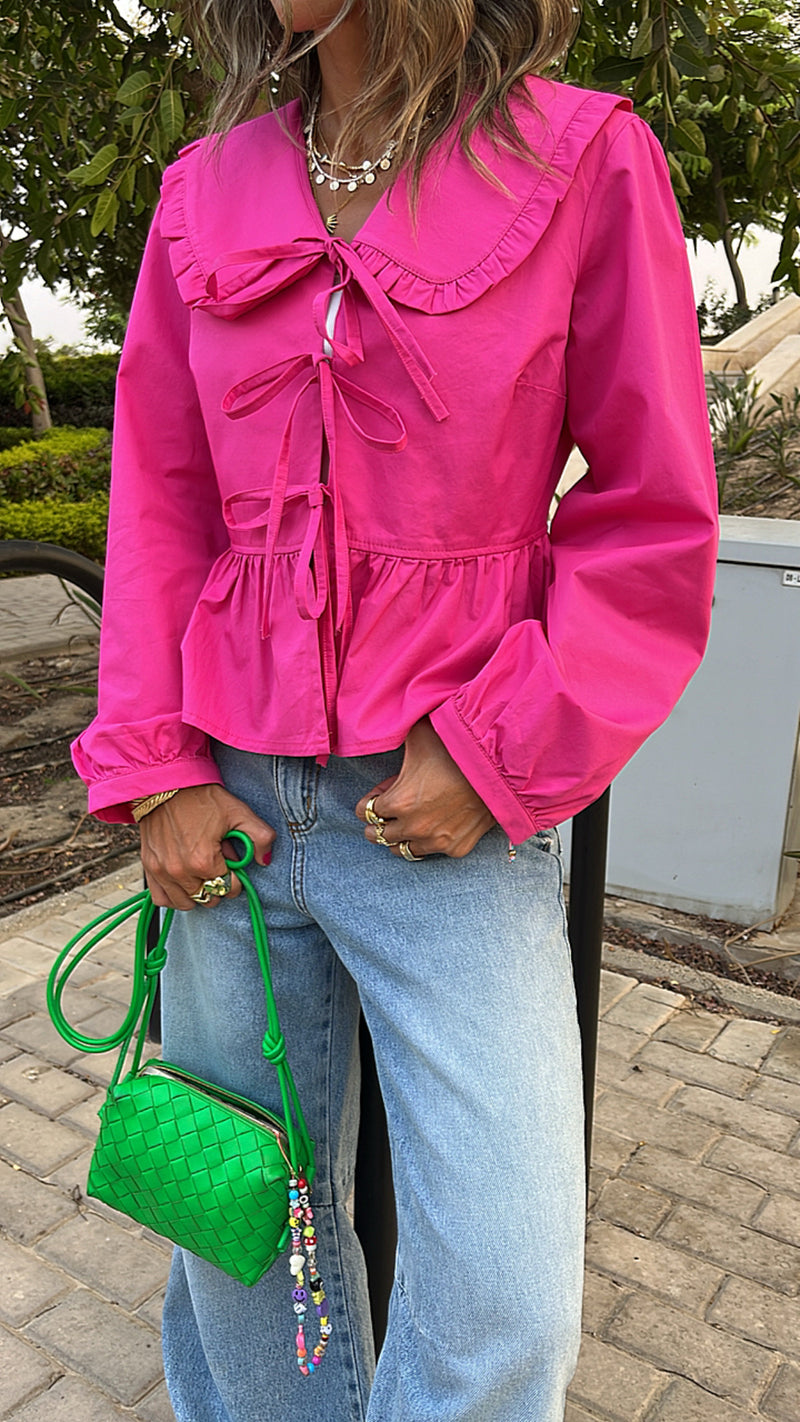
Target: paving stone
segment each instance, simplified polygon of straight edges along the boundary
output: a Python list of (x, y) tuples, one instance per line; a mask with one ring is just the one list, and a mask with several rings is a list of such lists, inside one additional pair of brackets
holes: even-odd
[(601, 1017), (618, 1001), (637, 986), (637, 979), (601, 968), (600, 994), (599, 1001), (599, 1013)]
[(31, 1243), (47, 1230), (75, 1213), (75, 1203), (56, 1185), (42, 1183), (20, 1168), (0, 1161), (0, 1216), (4, 1233), (25, 1245)]
[(767, 1202), (764, 1207), (752, 1222), (753, 1228), (775, 1237), (787, 1241), (800, 1249), (800, 1206), (795, 1198), (785, 1195), (773, 1195)]
[(775, 1188), (800, 1195), (800, 1173), (796, 1161), (777, 1152), (731, 1136), (726, 1136), (713, 1146), (705, 1163), (718, 1169), (732, 1172), (769, 1190)]
[(640, 1066), (638, 1057), (634, 1063), (602, 1050), (598, 1053), (597, 1070), (598, 1079), (604, 1086), (612, 1086), (624, 1093), (660, 1106), (665, 1104), (680, 1086), (673, 1078), (648, 1066)]
[[(658, 1109), (613, 1090), (607, 1090), (598, 1105), (595, 1114), (598, 1124), (639, 1144), (652, 1143), (690, 1157), (698, 1158), (708, 1149), (718, 1132), (704, 1121), (682, 1116), (671, 1110)], [(700, 1088), (681, 1088), (679, 1095), (670, 1102), (671, 1107), (684, 1091)]]
[(21, 989), (35, 984), (35, 978), (29, 974), (0, 960), (0, 998), (11, 994), (18, 995)]
[(766, 1055), (774, 1047), (778, 1029), (772, 1024), (746, 1019), (736, 1019), (728, 1023), (709, 1049), (711, 1055), (744, 1067), (758, 1068)]
[(17, 1016), (22, 1016), (34, 1012), (46, 1013), (46, 984), (43, 978), (29, 979), (24, 985), (20, 985), (13, 995), (14, 1010)]
[(648, 1360), (660, 1368), (686, 1377), (719, 1396), (746, 1404), (774, 1368), (774, 1355), (766, 1349), (732, 1336), (655, 1299), (640, 1295), (628, 1300), (610, 1322), (603, 1334), (607, 1340)]
[(5, 1031), (5, 1037), (15, 1043), (17, 1052), (21, 1049), (59, 1066), (65, 1067), (76, 1059), (76, 1050), (58, 1035), (49, 1018), (39, 1014), (32, 1014), (9, 1026)]
[(1, 1037), (0, 1038), (0, 1063), (6, 1062), (19, 1054), (19, 1048), (16, 1044)]
[(80, 1153), (53, 1172), (47, 1178), (48, 1185), (54, 1185), (79, 1203), (85, 1196), (88, 1170), (93, 1150), (93, 1145), (88, 1144), (84, 1136), (84, 1148)]
[(0, 962), (20, 969), (27, 974), (35, 976), (49, 973), (55, 959), (55, 952), (25, 937), (11, 937), (0, 942)]
[(26, 1016), (30, 1010), (25, 1004), (18, 999), (17, 994), (0, 998), (0, 1030), (4, 1031), (11, 1024)]
[(74, 1375), (67, 1375), (60, 1378), (45, 1392), (41, 1393), (21, 1410), (13, 1414), (13, 1422), (131, 1422), (131, 1413), (120, 1409), (108, 1398)]
[(800, 1028), (786, 1027), (782, 1031), (761, 1067), (762, 1072), (796, 1082), (800, 1082)]
[(781, 1243), (736, 1222), (690, 1204), (678, 1204), (660, 1230), (658, 1238), (661, 1243), (668, 1242), (710, 1261), (731, 1273), (754, 1279), (787, 1295), (796, 1296), (800, 1287), (800, 1250), (786, 1243)]
[(94, 1141), (99, 1128), (98, 1112), (106, 1097), (106, 1092), (102, 1090), (97, 1090), (71, 1110), (64, 1112), (60, 1119), (81, 1130)]
[(599, 1025), (598, 1039), (600, 1048), (626, 1058), (632, 1057), (648, 1042), (649, 1038), (647, 1034), (610, 1022), (605, 1018), (600, 1020)]
[(0, 1415), (5, 1416), (49, 1383), (58, 1374), (58, 1369), (34, 1347), (0, 1328)]
[(796, 1422), (800, 1414), (800, 1368), (792, 1364), (787, 1364), (781, 1367), (761, 1403), (761, 1411), (776, 1422)]
[(670, 1108), (677, 1113), (681, 1125), (688, 1124), (684, 1113), (714, 1122), (731, 1134), (751, 1137), (772, 1148), (783, 1149), (788, 1146), (797, 1129), (796, 1122), (784, 1115), (729, 1097), (701, 1086), (685, 1086), (671, 1101)]
[(77, 1289), (65, 1300), (27, 1325), (25, 1333), (81, 1375), (103, 1387), (124, 1405), (132, 1405), (159, 1381), (162, 1370), (158, 1336), (144, 1324), (128, 1317), (118, 1308), (105, 1302), (83, 1289)]
[(85, 1138), (57, 1121), (52, 1121), (17, 1102), (12, 1102), (0, 1109), (0, 1154), (38, 1175), (47, 1175), (78, 1152)]
[(633, 1141), (598, 1125), (595, 1119), (592, 1136), (592, 1164), (602, 1172), (615, 1173), (626, 1163), (635, 1147)]
[(648, 1043), (642, 1050), (637, 1059), (688, 1084), (697, 1084), (737, 1097), (742, 1096), (756, 1081), (755, 1073), (716, 1059), (704, 1053), (683, 1048), (671, 1043), (655, 1040)]
[(663, 1383), (663, 1376), (648, 1364), (584, 1333), (577, 1369), (570, 1388), (571, 1400), (587, 1406), (612, 1422), (635, 1422), (642, 1417), (645, 1408)]
[(800, 1084), (791, 1082), (775, 1077), (764, 1077), (757, 1080), (747, 1098), (749, 1102), (773, 1111), (786, 1113), (794, 1118), (796, 1122), (800, 1121)]
[[(44, 920), (24, 931), (23, 936), (32, 943), (45, 946), (51, 949), (51, 965), (53, 960), (53, 955), (65, 947), (76, 932), (76, 925), (69, 919), (54, 916)], [(88, 923), (92, 916), (88, 912), (84, 921)]]
[(748, 1279), (731, 1277), (726, 1279), (719, 1293), (706, 1315), (708, 1321), (757, 1343), (795, 1357), (800, 1356), (800, 1303)]
[(0, 1318), (13, 1327), (18, 1327), (71, 1289), (75, 1283), (68, 1276), (45, 1265), (32, 1253), (0, 1237)]
[(681, 1047), (700, 1052), (704, 1051), (719, 1034), (725, 1025), (725, 1019), (715, 1014), (693, 1008), (676, 1012), (655, 1034), (655, 1040), (668, 1042)]
[[(164, 1289), (162, 1288), (152, 1295), (136, 1312), (139, 1317), (160, 1333), (161, 1329), (164, 1298)], [(167, 1259), (167, 1269), (169, 1266), (169, 1259)]]
[(632, 1180), (614, 1179), (608, 1182), (600, 1193), (595, 1212), (598, 1216), (638, 1235), (650, 1237), (664, 1220), (672, 1206), (672, 1201), (662, 1193)]
[(175, 1422), (175, 1416), (169, 1400), (166, 1384), (162, 1382), (155, 1390), (139, 1401), (136, 1408), (136, 1416), (143, 1422)]
[(678, 1378), (670, 1386), (652, 1411), (648, 1412), (647, 1422), (753, 1422), (753, 1414), (749, 1409), (745, 1411), (734, 1404), (728, 1399), (723, 1399), (683, 1378)]
[(568, 1399), (564, 1416), (564, 1422), (595, 1422), (597, 1414), (591, 1415)]
[(663, 1242), (635, 1236), (626, 1230), (603, 1221), (590, 1221), (586, 1239), (586, 1262), (590, 1267), (611, 1277), (617, 1282), (641, 1287), (669, 1302), (676, 1302), (688, 1310), (700, 1313), (713, 1297), (724, 1276), (718, 1268), (702, 1262)]
[(681, 995), (672, 993), (661, 994), (662, 990), (649, 988), (649, 985), (640, 983), (619, 1001), (605, 1014), (604, 1021), (630, 1029), (648, 1036), (664, 1023), (684, 1000)]
[(53, 1119), (91, 1094), (92, 1088), (75, 1076), (69, 1074), (26, 1052), (0, 1068), (0, 1092)]
[(749, 1222), (767, 1197), (763, 1189), (756, 1185), (720, 1170), (715, 1170), (654, 1146), (645, 1145), (638, 1148), (624, 1167), (624, 1178), (636, 1180), (672, 1195), (704, 1204), (712, 1202), (714, 1210), (744, 1222)]
[(61, 1267), (114, 1302), (135, 1308), (166, 1282), (169, 1262), (161, 1250), (138, 1238), (93, 1211), (87, 1211), (64, 1224), (40, 1242), (37, 1251), (42, 1257)]
[(586, 1269), (584, 1277), (583, 1306), (582, 1325), (584, 1332), (597, 1334), (628, 1295), (628, 1291), (603, 1275), (596, 1273), (590, 1269)]

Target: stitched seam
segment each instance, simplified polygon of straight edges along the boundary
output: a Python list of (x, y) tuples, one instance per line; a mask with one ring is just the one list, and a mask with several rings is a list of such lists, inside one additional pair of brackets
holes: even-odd
[(547, 536), (546, 524), (534, 534), (507, 544), (436, 553), (383, 544), (366, 540), (348, 540), (348, 546), (351, 551), (364, 552), (374, 552), (410, 561), (428, 563), (449, 563), (472, 560), (518, 551), (528, 547), (533, 547)]
[(503, 782), (504, 787), (512, 794), (529, 820), (533, 819), (535, 825), (535, 817), (532, 817), (530, 811), (515, 789), (503, 776), (499, 775), (498, 767), (492, 760), (482, 743), (476, 736), (472, 729), (465, 719), (457, 705), (453, 701), (452, 706), (455, 714), (488, 765)]

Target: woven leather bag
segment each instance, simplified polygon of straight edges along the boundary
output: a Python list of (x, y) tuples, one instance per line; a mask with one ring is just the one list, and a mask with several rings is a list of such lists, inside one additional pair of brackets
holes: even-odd
[[(282, 1120), (248, 1100), (163, 1061), (141, 1061), (159, 973), (166, 962), (166, 941), (174, 913), (167, 910), (156, 946), (147, 951), (148, 927), (156, 910), (146, 890), (105, 913), (73, 937), (56, 960), (48, 980), (48, 1006), (54, 1025), (70, 1044), (84, 1051), (100, 1052), (119, 1045), (119, 1057), (100, 1115), (101, 1125), (89, 1173), (87, 1192), (249, 1285), (256, 1283), (293, 1238), (292, 1288), (297, 1288), (297, 1251), (303, 1223), (311, 1217), (308, 1195), (314, 1174), (313, 1151), (287, 1059), (272, 988), (267, 934), (260, 902), (245, 870), (254, 855), (251, 841), (238, 831), (226, 837), (243, 842), (243, 857), (226, 863), (238, 875), (247, 898), (265, 989), (267, 1027), (261, 1050), (277, 1071), (283, 1107)], [(133, 992), (130, 1008), (118, 1032), (107, 1038), (85, 1038), (67, 1023), (61, 1009), (61, 996), (72, 972), (99, 940), (138, 913)], [(132, 1069), (122, 1078), (123, 1064), (139, 1024)], [(310, 1288), (322, 1290), (312, 1256)], [(302, 1221), (295, 1202), (299, 1197), (305, 1201)]]

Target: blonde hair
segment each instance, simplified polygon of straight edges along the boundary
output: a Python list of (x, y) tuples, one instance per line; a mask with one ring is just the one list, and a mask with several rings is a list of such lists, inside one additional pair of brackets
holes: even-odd
[(533, 98), (519, 83), (525, 76), (550, 71), (564, 58), (579, 18), (575, 0), (346, 0), (333, 22), (322, 33), (293, 35), (290, 0), (285, 0), (283, 24), (268, 0), (183, 0), (182, 11), (205, 62), (220, 77), (210, 116), (209, 131), (220, 133), (220, 142), (233, 126), (265, 108), (273, 71), (279, 76), (272, 84), (274, 107), (300, 95), (306, 109), (319, 90), (319, 67), (314, 47), (359, 3), (363, 5), (368, 39), (366, 78), (360, 98), (342, 126), (336, 152), (363, 156), (374, 143), (375, 132), (395, 139), (402, 159), (410, 164), (415, 192), (424, 160), (432, 146), (455, 124), (462, 146), (475, 167), (487, 171), (472, 148), (472, 138), (480, 128), (499, 146), (533, 156), (508, 105), (513, 89), (533, 108)]

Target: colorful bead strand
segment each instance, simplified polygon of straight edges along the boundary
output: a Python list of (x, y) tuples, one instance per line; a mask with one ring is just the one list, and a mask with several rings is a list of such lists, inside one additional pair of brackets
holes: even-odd
[[(308, 1376), (316, 1370), (323, 1358), (332, 1329), (330, 1324), (324, 1285), (316, 1266), (316, 1251), (317, 1243), (307, 1181), (302, 1177), (289, 1179), (289, 1222), (292, 1250), (289, 1263), (293, 1281), (292, 1297), (297, 1329), (295, 1340), (298, 1366), (303, 1376)], [(309, 1357), (305, 1334), (305, 1324), (309, 1291), (319, 1322), (319, 1339)], [(308, 1288), (305, 1281), (304, 1267), (308, 1265)]]

